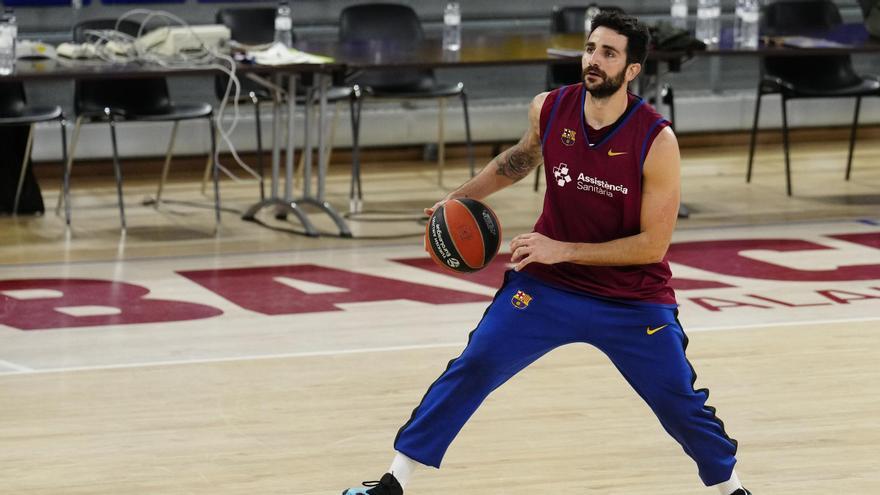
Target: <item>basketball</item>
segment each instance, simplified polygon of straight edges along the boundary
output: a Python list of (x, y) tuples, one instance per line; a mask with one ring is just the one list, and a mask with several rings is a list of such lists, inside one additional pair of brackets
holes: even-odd
[(435, 210), (429, 220), (426, 229), (426, 247), (433, 260), (443, 268), (459, 273), (475, 272), (483, 268), (494, 258), (500, 247), (501, 227), (496, 215), (488, 206), (479, 201), (468, 198), (460, 198), (447, 201)]

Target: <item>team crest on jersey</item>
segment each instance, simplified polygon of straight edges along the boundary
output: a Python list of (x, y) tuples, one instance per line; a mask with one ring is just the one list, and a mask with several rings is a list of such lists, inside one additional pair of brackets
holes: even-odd
[(532, 299), (532, 297), (521, 290), (518, 290), (511, 300), (513, 306), (518, 309), (526, 309)]
[(562, 187), (572, 180), (569, 174), (569, 170), (568, 165), (564, 163), (560, 163), (559, 165), (554, 167), (553, 170), (554, 177), (558, 186)]
[(574, 130), (566, 128), (564, 128), (561, 134), (561, 140), (564, 145), (569, 146), (574, 146), (576, 138), (576, 134)]

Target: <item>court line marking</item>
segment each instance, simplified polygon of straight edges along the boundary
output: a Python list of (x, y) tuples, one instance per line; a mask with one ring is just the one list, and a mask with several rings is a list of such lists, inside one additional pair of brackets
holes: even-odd
[(132, 363), (59, 368), (31, 369), (4, 373), (0, 372), (0, 380), (5, 376), (13, 375), (87, 371), (95, 371), (121, 369), (199, 364), (245, 361), (254, 361), (274, 359), (297, 358), (344, 355), (366, 353), (429, 349), (459, 346), (464, 346), (464, 341), (454, 343), (441, 343), (418, 345), (369, 348), (286, 353), (258, 355), (247, 355), (210, 358)]
[(0, 367), (7, 367), (12, 369), (16, 371), (16, 374), (24, 373), (28, 373), (37, 371), (31, 368), (8, 361), (0, 359)]
[[(464, 347), (467, 341), (459, 341), (452, 343), (440, 343), (416, 345), (334, 350), (256, 355), (249, 355), (183, 360), (160, 361), (89, 366), (38, 369), (29, 368), (0, 360), (0, 364), (8, 363), (16, 371), (8, 372), (0, 372), (0, 380), (9, 376), (107, 370), (217, 363), (228, 362), (248, 361), (346, 355), (369, 353), (432, 349), (451, 347)], [(875, 321), (880, 321), (880, 317), (866, 317), (860, 318), (818, 320), (803, 322), (783, 322), (763, 324), (714, 326), (685, 329), (687, 333), (710, 331), (725, 331), (764, 328), (770, 329), (782, 327)]]
[(833, 319), (802, 321), (759, 323), (744, 325), (725, 325), (688, 328), (683, 329), (688, 333), (694, 332), (709, 331), (744, 330), (759, 328), (768, 328), (785, 327), (809, 325), (819, 325), (841, 323), (880, 321), (880, 316), (876, 317), (843, 318)]

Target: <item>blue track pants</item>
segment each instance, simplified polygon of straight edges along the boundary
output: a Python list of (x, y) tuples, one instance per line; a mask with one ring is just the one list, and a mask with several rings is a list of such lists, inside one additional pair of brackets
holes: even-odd
[(518, 372), (554, 348), (576, 342), (590, 343), (607, 355), (629, 383), (655, 413), (665, 429), (697, 464), (702, 481), (708, 486), (728, 480), (734, 467), (737, 442), (728, 437), (713, 408), (706, 405), (709, 390), (692, 388), (697, 376), (685, 355), (687, 339), (677, 319), (676, 306), (613, 301), (583, 295), (549, 286), (523, 273), (508, 272), (503, 285), (477, 327), (471, 334), (465, 350), (430, 387), (410, 419), (399, 431), (394, 446), (396, 450), (423, 464), (439, 467), (444, 453), (462, 427), (488, 395)]

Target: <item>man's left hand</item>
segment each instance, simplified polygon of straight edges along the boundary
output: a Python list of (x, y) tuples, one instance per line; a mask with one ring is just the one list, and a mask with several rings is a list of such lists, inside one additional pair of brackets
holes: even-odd
[(511, 251), (511, 262), (517, 263), (513, 270), (519, 271), (531, 262), (536, 262), (546, 264), (553, 264), (568, 261), (568, 253), (571, 247), (569, 243), (554, 240), (539, 233), (533, 232), (526, 234), (522, 234), (516, 237), (512, 240), (510, 245)]

